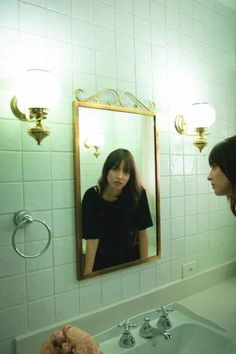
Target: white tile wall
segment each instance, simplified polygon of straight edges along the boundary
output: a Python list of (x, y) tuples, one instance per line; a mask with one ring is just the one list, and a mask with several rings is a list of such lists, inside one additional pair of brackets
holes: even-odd
[[(204, 1), (192, 0), (82, 0), (0, 0), (0, 138), (0, 353), (15, 354), (13, 337), (69, 318), (164, 285), (172, 281), (181, 279), (183, 262), (197, 260), (199, 272), (228, 261), (236, 257), (235, 218), (231, 215), (226, 199), (215, 197), (207, 181), (208, 167), (207, 155), (212, 145), (219, 140), (236, 133), (235, 67), (236, 14), (214, 0)], [(72, 118), (71, 102), (74, 98), (74, 88), (82, 87), (89, 95), (100, 89), (108, 87), (130, 91), (141, 99), (156, 101), (160, 134), (162, 246), (161, 260), (151, 263), (81, 282), (76, 279), (75, 248)], [(59, 105), (50, 112), (47, 124), (53, 131), (40, 147), (26, 133), (26, 125), (16, 120), (10, 111), (9, 102), (12, 95), (12, 84), (18, 71), (28, 67), (38, 67), (49, 68), (56, 72), (62, 84), (62, 96)], [(14, 227), (13, 217), (15, 212), (23, 208), (31, 209), (34, 217), (47, 221), (53, 231), (53, 242), (47, 252), (39, 258), (23, 260), (11, 248), (11, 237)], [(178, 136), (173, 127), (174, 116), (179, 113), (182, 104), (196, 102), (201, 100), (208, 101), (216, 108), (217, 120), (210, 132), (209, 145), (201, 155), (192, 146), (191, 139)], [(20, 249), (32, 254), (38, 252), (45, 244), (46, 236), (35, 222), (28, 230), (19, 230), (17, 241)]]

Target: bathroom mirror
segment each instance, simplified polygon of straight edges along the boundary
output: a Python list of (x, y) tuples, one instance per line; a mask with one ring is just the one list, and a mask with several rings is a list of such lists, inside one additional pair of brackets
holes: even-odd
[[(74, 129), (74, 165), (75, 187), (76, 250), (77, 258), (77, 269), (78, 279), (85, 279), (106, 273), (148, 262), (160, 257), (160, 206), (159, 183), (159, 141), (156, 118), (153, 104), (149, 107), (141, 102), (134, 96), (130, 93), (126, 92), (121, 93), (111, 89), (103, 90), (90, 97), (83, 98), (83, 91), (79, 88), (76, 92), (76, 99), (73, 103)], [(86, 190), (93, 186), (96, 186), (99, 178), (101, 176), (103, 165), (109, 153), (118, 148), (123, 148), (129, 150), (134, 158), (141, 183), (145, 189), (151, 214), (153, 225), (147, 229), (148, 237), (148, 257), (144, 259), (140, 259), (115, 266), (84, 274), (84, 266), (86, 250), (86, 240), (83, 239), (82, 230), (82, 199)]]

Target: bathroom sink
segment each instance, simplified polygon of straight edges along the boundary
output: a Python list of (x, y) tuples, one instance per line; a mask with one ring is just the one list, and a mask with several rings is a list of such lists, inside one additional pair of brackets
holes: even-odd
[(158, 353), (165, 354), (236, 354), (236, 349), (233, 342), (226, 336), (215, 330), (212, 330), (198, 324), (192, 324), (188, 323), (179, 326), (170, 331), (172, 337), (170, 340), (166, 340), (163, 336), (157, 336), (152, 339), (147, 341), (141, 345), (121, 352), (124, 354), (154, 354)]
[(135, 340), (135, 345), (130, 348), (124, 348), (119, 345), (119, 341), (123, 329), (119, 328), (115, 326), (97, 336), (96, 340), (99, 342), (102, 354), (189, 354), (236, 354), (236, 342), (228, 335), (226, 331), (213, 322), (196, 314), (180, 304), (175, 303), (171, 305), (173, 311), (170, 312), (170, 318), (172, 326), (168, 332), (171, 337), (170, 339), (162, 334), (156, 334), (151, 338), (143, 338), (139, 336), (139, 330), (145, 317), (150, 318), (150, 323), (152, 327), (156, 328), (158, 313), (154, 310), (140, 314), (130, 319), (132, 322), (136, 323), (137, 327), (130, 330)]

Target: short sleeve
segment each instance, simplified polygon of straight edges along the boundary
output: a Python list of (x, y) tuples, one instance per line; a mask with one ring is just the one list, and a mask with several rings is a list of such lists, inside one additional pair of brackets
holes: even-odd
[(99, 206), (99, 195), (97, 191), (96, 191), (94, 187), (88, 189), (85, 193), (82, 200), (82, 234), (84, 239), (96, 239), (100, 237), (100, 227)]
[(136, 216), (136, 221), (138, 230), (143, 230), (149, 227), (153, 226), (153, 224), (149, 206), (147, 196), (145, 189), (142, 189), (140, 197), (139, 204)]

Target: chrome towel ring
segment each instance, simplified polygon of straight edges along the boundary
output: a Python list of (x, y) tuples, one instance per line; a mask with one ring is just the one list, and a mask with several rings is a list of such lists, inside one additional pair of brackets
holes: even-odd
[[(50, 228), (47, 224), (47, 223), (39, 219), (33, 219), (32, 214), (25, 210), (21, 210), (17, 212), (16, 212), (14, 216), (14, 221), (17, 226), (16, 227), (12, 235), (12, 244), (13, 248), (16, 252), (16, 253), (22, 257), (27, 258), (35, 258), (41, 256), (48, 248), (50, 244), (51, 240), (51, 232)], [(36, 254), (32, 255), (27, 255), (22, 252), (17, 248), (15, 239), (18, 229), (23, 227), (25, 224), (34, 222), (35, 221), (36, 221), (44, 225), (46, 228), (48, 232), (48, 238), (46, 246), (42, 249), (42, 251)]]

